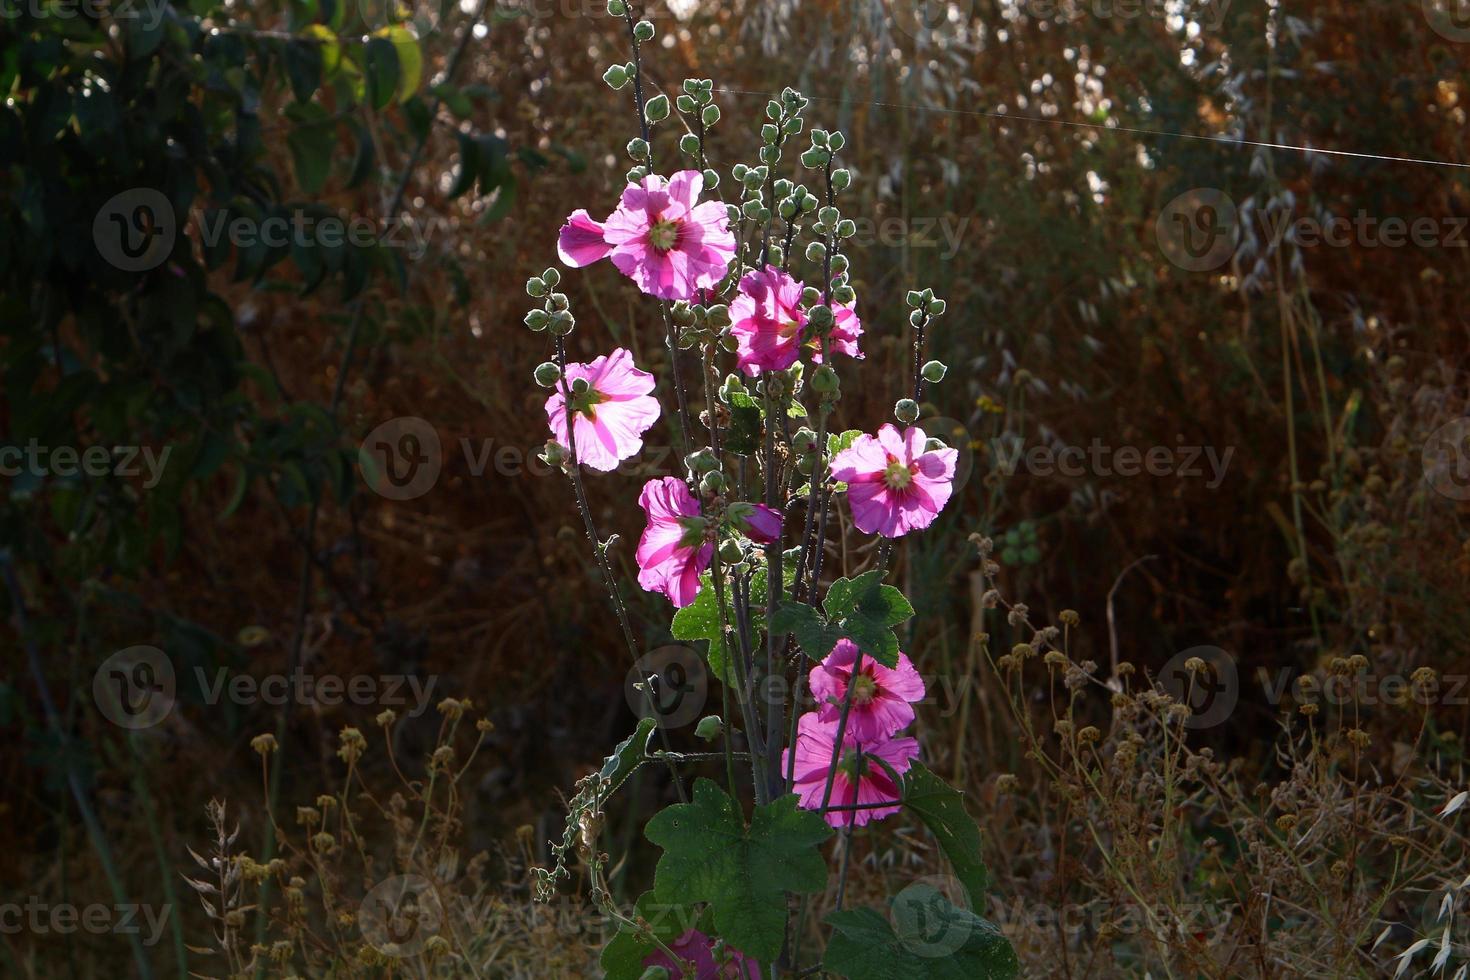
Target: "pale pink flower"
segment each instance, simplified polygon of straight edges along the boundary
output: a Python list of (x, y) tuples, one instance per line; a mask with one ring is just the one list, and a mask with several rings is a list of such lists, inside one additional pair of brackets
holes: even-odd
[(641, 962), (645, 968), (659, 966), (668, 970), (671, 980), (724, 980), (728, 978), (741, 978), (745, 980), (761, 980), (762, 975), (758, 963), (727, 945), (723, 950), (723, 965), (716, 962), (714, 947), (716, 941), (697, 929), (690, 929), (677, 940), (667, 945), (681, 962), (694, 964), (694, 973), (686, 973), (660, 948)]
[[(642, 448), (642, 435), (660, 416), (660, 404), (651, 394), (655, 385), (653, 375), (635, 368), (630, 351), (619, 348), (588, 363), (567, 363), (565, 373), (566, 385), (571, 392), (578, 462), (592, 469), (605, 472), (615, 469), (621, 461), (637, 454)], [(555, 441), (569, 449), (566, 403), (562, 385), (558, 383), (544, 406)], [(580, 379), (587, 383), (588, 389), (579, 395), (574, 386)]]
[[(833, 827), (860, 826), (898, 812), (901, 807), (901, 789), (879, 761), (880, 759), (902, 776), (919, 753), (918, 742), (912, 738), (883, 738), (865, 742), (852, 738), (850, 717), (849, 731), (845, 733), (829, 802), (829, 807), (850, 807), (860, 803), (861, 808), (834, 810), (825, 814), (826, 821)], [(793, 789), (799, 796), (799, 805), (804, 809), (821, 810), (835, 745), (838, 721), (822, 721), (815, 712), (808, 712), (799, 718), (793, 773)], [(782, 772), (786, 770), (792, 749), (782, 751)]]
[(738, 283), (738, 294), (730, 304), (731, 332), (737, 342), (738, 367), (750, 377), (765, 371), (779, 371), (790, 367), (798, 359), (807, 317), (800, 307), (803, 284), (776, 267), (768, 265), (763, 269), (747, 273)]
[(700, 505), (683, 480), (676, 477), (665, 477), (648, 481), (640, 494), (639, 502), (648, 519), (637, 549), (636, 559), (640, 569), (638, 580), (644, 590), (665, 594), (677, 608), (692, 603), (700, 588), (700, 575), (711, 563), (714, 545), (707, 532), (708, 523), (701, 515)]
[[(925, 684), (907, 656), (900, 651), (896, 668), (885, 667), (870, 656), (863, 656), (857, 678), (853, 682), (852, 704), (848, 715), (847, 730), (856, 741), (866, 743), (893, 735), (913, 721), (915, 714), (913, 705), (925, 696)], [(818, 703), (816, 712), (821, 721), (838, 721), (848, 696), (848, 689), (859, 647), (846, 638), (839, 640), (827, 657), (811, 670), (809, 677), (810, 688)]]
[(699, 171), (685, 169), (667, 180), (655, 174), (625, 188), (618, 208), (601, 224), (580, 208), (571, 215), (559, 234), (558, 251), (563, 262), (572, 267), (581, 267), (607, 257), (645, 293), (668, 300), (692, 300), (700, 290), (716, 286), (727, 273), (736, 250), (735, 236), (729, 231), (727, 207), (718, 201), (698, 202), (704, 179)]
[(855, 526), (861, 531), (894, 538), (929, 526), (951, 497), (958, 453), (954, 447), (925, 451), (927, 435), (919, 426), (907, 428), (901, 433), (891, 424), (882, 425), (876, 437), (866, 434), (858, 436), (853, 445), (834, 456), (830, 469), (831, 478), (848, 484), (847, 492)]

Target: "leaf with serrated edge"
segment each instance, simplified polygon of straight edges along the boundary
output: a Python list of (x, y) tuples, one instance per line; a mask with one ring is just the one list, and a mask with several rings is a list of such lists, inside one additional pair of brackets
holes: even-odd
[(703, 777), (695, 783), (693, 803), (672, 805), (650, 820), (644, 832), (648, 839), (665, 850), (656, 867), (654, 892), (660, 902), (688, 905), (709, 902), (716, 932), (741, 953), (769, 962), (779, 954), (785, 938), (786, 893), (816, 893), (826, 888), (828, 868), (818, 847), (833, 832), (818, 813), (798, 809), (796, 794), (785, 795), (770, 804), (755, 807), (749, 826), (745, 824), (740, 806), (713, 781)]

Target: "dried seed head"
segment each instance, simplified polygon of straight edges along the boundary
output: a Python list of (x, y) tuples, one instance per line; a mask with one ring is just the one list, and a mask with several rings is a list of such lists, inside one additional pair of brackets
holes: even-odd
[(1059, 616), (1059, 621), (1064, 625), (1068, 627), (1076, 627), (1080, 622), (1080, 616), (1075, 610), (1069, 609), (1064, 609)]
[(267, 733), (256, 736), (252, 739), (250, 744), (252, 748), (259, 755), (264, 756), (277, 750), (278, 746), (275, 735)]

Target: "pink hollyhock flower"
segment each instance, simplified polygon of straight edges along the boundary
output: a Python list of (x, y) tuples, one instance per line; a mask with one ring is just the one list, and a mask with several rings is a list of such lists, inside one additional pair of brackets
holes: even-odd
[(694, 300), (698, 291), (715, 286), (725, 277), (736, 250), (735, 236), (729, 231), (727, 207), (718, 201), (698, 203), (704, 179), (699, 171), (683, 170), (668, 179), (652, 174), (637, 184), (627, 185), (618, 208), (603, 223), (596, 222), (583, 208), (573, 212), (559, 234), (558, 250), (563, 263), (578, 268), (609, 256), (621, 273), (633, 279), (642, 292), (668, 300)]
[[(835, 810), (825, 814), (826, 821), (833, 827), (860, 826), (900, 811), (901, 791), (886, 769), (875, 760), (880, 759), (901, 776), (920, 752), (917, 741), (912, 738), (885, 738), (864, 742), (853, 739), (851, 730), (852, 720), (849, 716), (849, 730), (844, 735), (842, 752), (838, 762), (829, 805), (836, 808), (862, 804), (860, 809)], [(805, 809), (820, 810), (835, 746), (838, 721), (822, 721), (816, 712), (808, 712), (799, 718), (793, 773), (793, 788), (799, 795), (799, 805)], [(782, 769), (787, 768), (791, 750), (782, 751)]]
[(639, 584), (645, 590), (664, 594), (679, 608), (692, 603), (700, 588), (700, 575), (711, 563), (714, 546), (707, 533), (708, 524), (701, 514), (700, 505), (683, 480), (674, 476), (647, 481), (638, 500), (647, 515), (647, 524), (635, 553), (639, 568)]
[(848, 484), (848, 497), (855, 524), (860, 531), (895, 538), (929, 526), (951, 496), (958, 453), (954, 447), (925, 451), (927, 436), (918, 426), (907, 428), (901, 433), (892, 424), (885, 424), (875, 436), (865, 434), (858, 436), (853, 445), (833, 457), (830, 469), (831, 478)]
[[(642, 435), (660, 416), (660, 404), (651, 394), (655, 384), (653, 375), (635, 368), (630, 351), (620, 348), (589, 363), (568, 363), (565, 370), (566, 384), (571, 391), (578, 462), (598, 471), (607, 472), (616, 468), (620, 462), (638, 453), (642, 447)], [(569, 449), (566, 403), (562, 387), (558, 384), (544, 406), (555, 441)], [(577, 391), (579, 380), (587, 383), (584, 391)]]
[(925, 685), (910, 660), (900, 651), (896, 668), (889, 668), (864, 655), (856, 680), (851, 680), (858, 647), (847, 639), (840, 639), (823, 661), (811, 670), (809, 679), (812, 695), (820, 701), (816, 712), (821, 721), (837, 722), (847, 698), (849, 682), (853, 684), (852, 705), (848, 715), (847, 732), (858, 742), (867, 743), (891, 736), (912, 722), (915, 714), (912, 704), (921, 700), (925, 693)]
[(762, 975), (758, 964), (731, 947), (725, 946), (722, 953), (723, 965), (716, 962), (714, 948), (715, 941), (697, 929), (690, 929), (676, 941), (668, 944), (669, 949), (685, 964), (692, 963), (695, 969), (692, 974), (686, 973), (660, 948), (641, 962), (645, 968), (659, 966), (668, 970), (671, 980), (723, 980), (727, 978), (748, 978), (752, 980), (761, 980)]
[(760, 544), (770, 544), (780, 539), (782, 528), (782, 516), (778, 511), (761, 504), (737, 502), (727, 505), (726, 516), (733, 525), (753, 541)]
[(737, 295), (730, 305), (731, 331), (738, 344), (738, 367), (749, 376), (756, 376), (762, 371), (784, 370), (797, 361), (807, 318), (799, 306), (804, 285), (774, 266), (767, 265), (764, 269), (747, 273), (739, 282)]
[[(834, 317), (834, 325), (827, 338), (826, 344), (833, 352), (864, 360), (865, 356), (859, 347), (859, 338), (863, 332), (863, 328), (854, 308), (848, 305), (838, 305), (833, 307)], [(813, 349), (812, 359), (814, 363), (821, 364), (824, 359), (820, 344), (814, 338), (809, 342)]]

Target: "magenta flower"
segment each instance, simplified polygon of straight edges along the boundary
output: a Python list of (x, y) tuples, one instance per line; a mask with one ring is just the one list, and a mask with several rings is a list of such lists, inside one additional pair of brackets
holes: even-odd
[(558, 251), (563, 263), (577, 268), (608, 257), (623, 274), (633, 279), (642, 292), (667, 300), (694, 300), (698, 291), (715, 286), (725, 277), (736, 250), (735, 236), (729, 231), (727, 206), (717, 201), (698, 203), (704, 179), (699, 171), (684, 170), (667, 180), (655, 174), (625, 188), (618, 208), (602, 223), (593, 220), (583, 208), (573, 212), (559, 234)]
[[(913, 721), (915, 714), (913, 705), (924, 697), (925, 685), (908, 657), (900, 651), (896, 668), (889, 668), (864, 655), (853, 687), (851, 708), (848, 715), (847, 732), (859, 743), (872, 742), (893, 735)], [(847, 639), (840, 639), (823, 661), (811, 670), (809, 680), (813, 696), (818, 700), (817, 715), (824, 722), (838, 720), (847, 697), (858, 647)]]
[(679, 608), (692, 603), (700, 588), (700, 575), (711, 563), (714, 545), (699, 504), (683, 480), (676, 477), (664, 477), (648, 481), (640, 494), (639, 502), (647, 517), (647, 525), (640, 539), (636, 554), (639, 569), (639, 584), (645, 590), (664, 594)]
[(782, 528), (782, 515), (777, 511), (764, 505), (744, 502), (738, 502), (727, 505), (726, 516), (730, 523), (752, 540), (760, 544), (769, 544), (780, 539)]
[[(621, 461), (638, 453), (642, 447), (642, 435), (660, 416), (660, 405), (651, 393), (655, 385), (653, 375), (635, 368), (630, 351), (620, 348), (589, 363), (567, 363), (565, 372), (566, 384), (571, 391), (578, 462), (603, 473), (615, 469)], [(554, 439), (569, 450), (565, 397), (562, 386), (558, 384), (544, 405)], [(579, 382), (586, 382), (585, 390), (579, 391)]]
[[(826, 821), (833, 827), (861, 826), (899, 811), (901, 804), (901, 789), (877, 759), (884, 761), (899, 775), (905, 773), (919, 753), (918, 742), (912, 738), (885, 738), (864, 742), (852, 738), (852, 720), (849, 716), (849, 729), (844, 735), (842, 752), (838, 762), (829, 805), (835, 807), (862, 806), (856, 809), (838, 809), (825, 814)], [(838, 721), (822, 721), (816, 712), (808, 712), (799, 718), (793, 773), (793, 790), (799, 794), (799, 805), (805, 809), (820, 810), (835, 747)], [(782, 770), (788, 767), (791, 749), (782, 751)]]
[(693, 963), (694, 973), (686, 973), (660, 948), (641, 962), (645, 968), (659, 966), (668, 970), (671, 980), (723, 980), (727, 978), (747, 978), (751, 980), (761, 980), (762, 975), (758, 963), (729, 946), (723, 946), (722, 963), (717, 963), (714, 949), (715, 941), (697, 929), (690, 929), (677, 940), (667, 945), (683, 964)]
[(750, 377), (765, 371), (785, 370), (797, 361), (807, 318), (799, 306), (804, 285), (774, 266), (767, 265), (764, 269), (747, 273), (739, 282), (737, 295), (730, 305), (731, 331), (738, 344), (738, 367)]
[(860, 531), (895, 538), (929, 526), (951, 497), (958, 452), (952, 448), (925, 451), (926, 435), (918, 426), (907, 428), (901, 434), (892, 424), (884, 424), (875, 437), (865, 434), (858, 436), (853, 445), (833, 457), (830, 469), (831, 478), (848, 484), (847, 493), (855, 524)]

